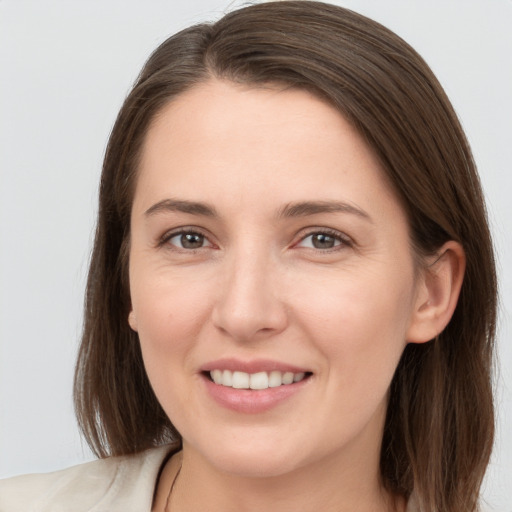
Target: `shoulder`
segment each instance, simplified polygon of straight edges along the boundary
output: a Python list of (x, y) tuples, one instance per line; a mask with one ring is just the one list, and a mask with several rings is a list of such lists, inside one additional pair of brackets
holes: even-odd
[(0, 512), (115, 512), (150, 511), (156, 482), (163, 462), (174, 449), (169, 445), (128, 456), (105, 458), (52, 473), (23, 475), (0, 481)]

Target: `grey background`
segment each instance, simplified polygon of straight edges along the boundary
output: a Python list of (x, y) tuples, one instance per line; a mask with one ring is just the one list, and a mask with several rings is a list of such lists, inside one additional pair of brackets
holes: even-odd
[[(169, 35), (195, 22), (215, 19), (241, 3), (224, 0), (151, 1), (133, 0), (84, 1), (30, 0), (0, 0), (0, 478), (20, 473), (55, 470), (93, 458), (78, 436), (71, 400), (72, 373), (81, 325), (82, 297), (93, 231), (98, 180), (107, 137), (121, 103), (148, 54)], [(508, 0), (385, 0), (349, 0), (336, 2), (382, 22), (412, 44), (433, 68), (455, 106), (471, 143), (487, 197), (499, 262), (501, 303), (496, 390), (498, 410), (498, 437), (484, 492), (488, 510), (512, 511), (512, 320), (512, 172), (512, 2)]]

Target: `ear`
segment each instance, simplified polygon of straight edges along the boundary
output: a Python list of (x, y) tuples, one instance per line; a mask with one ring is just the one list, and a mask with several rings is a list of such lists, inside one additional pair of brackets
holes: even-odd
[(137, 332), (138, 328), (138, 325), (135, 313), (134, 313), (133, 309), (131, 309), (128, 316), (128, 321), (129, 325), (133, 331)]
[(407, 342), (414, 343), (423, 343), (431, 340), (441, 333), (449, 322), (456, 307), (463, 280), (466, 262), (465, 254), (461, 245), (453, 240), (444, 244), (422, 271), (418, 279), (418, 289), (411, 321), (407, 333)]

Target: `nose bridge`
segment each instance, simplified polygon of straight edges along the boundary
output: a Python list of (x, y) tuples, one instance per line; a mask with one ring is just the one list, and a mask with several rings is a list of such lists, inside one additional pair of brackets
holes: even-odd
[(235, 339), (243, 341), (262, 336), (274, 334), (285, 328), (287, 320), (285, 308), (280, 291), (280, 275), (277, 263), (268, 249), (257, 244), (252, 243), (234, 248), (224, 264), (225, 278), (213, 314), (214, 323), (220, 329)]

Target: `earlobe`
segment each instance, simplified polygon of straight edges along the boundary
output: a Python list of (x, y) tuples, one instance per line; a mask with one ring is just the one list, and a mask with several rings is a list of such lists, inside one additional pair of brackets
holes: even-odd
[(441, 333), (449, 322), (455, 310), (463, 281), (466, 260), (464, 251), (461, 245), (454, 241), (449, 241), (442, 246), (433, 259), (423, 270), (418, 283), (418, 290), (410, 325), (407, 334), (407, 342), (414, 343), (423, 343), (431, 340)]
[(137, 327), (137, 323), (136, 316), (133, 310), (134, 309), (130, 310), (128, 317), (128, 321), (129, 325), (133, 331), (137, 332), (138, 328)]

